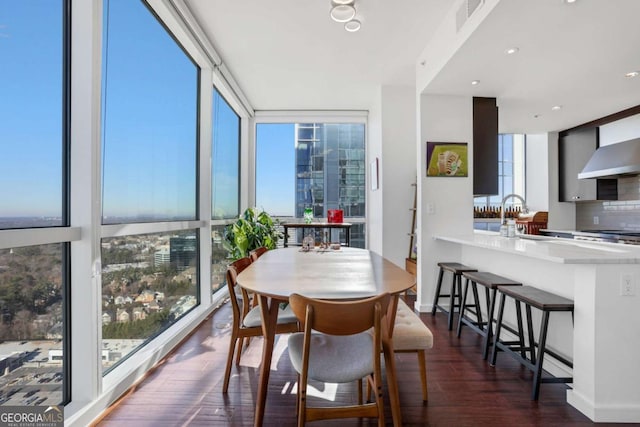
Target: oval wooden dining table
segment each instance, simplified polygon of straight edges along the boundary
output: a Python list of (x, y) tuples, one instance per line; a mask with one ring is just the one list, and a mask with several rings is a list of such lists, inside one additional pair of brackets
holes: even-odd
[[(312, 250), (304, 253), (298, 248), (284, 248), (268, 251), (237, 276), (237, 281), (240, 286), (258, 295), (261, 312), (264, 338), (262, 359), (254, 422), (254, 426), (262, 426), (264, 417), (278, 309), (279, 302), (287, 301), (291, 294), (296, 293), (314, 298), (331, 299), (360, 299), (386, 293), (394, 295), (387, 317), (388, 330), (392, 330), (399, 294), (415, 285), (415, 277), (376, 253), (363, 249), (342, 247), (338, 250)], [(391, 336), (384, 336), (383, 343), (386, 375), (394, 426), (402, 426), (392, 341)]]

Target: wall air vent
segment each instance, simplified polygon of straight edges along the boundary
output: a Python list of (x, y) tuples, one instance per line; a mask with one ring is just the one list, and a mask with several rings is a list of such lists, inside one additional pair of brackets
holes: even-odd
[(459, 32), (460, 30), (469, 18), (484, 2), (484, 0), (463, 0), (456, 14), (456, 32)]

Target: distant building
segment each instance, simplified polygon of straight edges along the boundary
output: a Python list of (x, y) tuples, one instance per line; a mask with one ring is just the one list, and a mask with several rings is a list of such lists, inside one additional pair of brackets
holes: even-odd
[(144, 290), (135, 298), (135, 302), (138, 303), (147, 304), (155, 300), (155, 292), (150, 290)]
[(188, 235), (190, 236), (170, 237), (170, 263), (178, 270), (183, 270), (194, 264), (195, 266), (197, 251), (197, 240), (196, 236)]
[(112, 321), (112, 317), (108, 312), (104, 312), (102, 315), (102, 323), (103, 325), (107, 325), (111, 323)]
[(133, 318), (134, 321), (139, 320), (144, 320), (147, 316), (147, 315), (143, 308), (139, 307), (135, 307), (132, 312)]
[(170, 249), (167, 247), (162, 247), (162, 248), (154, 253), (154, 266), (158, 267), (166, 265), (169, 265), (171, 260), (170, 255)]
[[(365, 128), (363, 124), (300, 123), (296, 125), (295, 156), (296, 169), (295, 216), (302, 219), (305, 207), (312, 207), (313, 216), (327, 218), (327, 209), (342, 209), (345, 217), (365, 217), (366, 212), (365, 195), (366, 190), (365, 181), (366, 172), (365, 165)], [(364, 247), (364, 229), (362, 225), (351, 227), (351, 246)]]
[(149, 303), (145, 305), (145, 306), (149, 313), (159, 311), (161, 308), (157, 301), (153, 301)]
[(48, 351), (48, 355), (49, 353), (48, 362), (54, 364), (63, 363), (63, 350), (61, 349), (52, 349)]
[(125, 323), (130, 321), (130, 314), (124, 309), (118, 309), (116, 315), (117, 322)]

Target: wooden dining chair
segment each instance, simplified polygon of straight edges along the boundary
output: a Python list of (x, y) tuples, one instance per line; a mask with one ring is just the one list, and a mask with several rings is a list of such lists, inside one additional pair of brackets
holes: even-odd
[(250, 251), (249, 255), (254, 262), (261, 256), (269, 250), (268, 248), (264, 247), (260, 247)]
[[(244, 339), (263, 335), (260, 307), (252, 305), (247, 290), (237, 285), (237, 276), (252, 263), (251, 257), (245, 257), (231, 263), (227, 268), (226, 279), (233, 316), (231, 335), (223, 386), (223, 392), (227, 394), (233, 359), (237, 343), (236, 365), (239, 364), (244, 345)], [(286, 333), (299, 331), (298, 321), (291, 309), (279, 309), (276, 333)], [(236, 293), (240, 290), (240, 296)]]
[[(254, 262), (261, 256), (269, 250), (268, 248), (264, 247), (259, 247), (249, 252), (249, 257), (251, 258), (252, 262)], [(258, 305), (258, 299), (255, 295), (251, 295), (252, 303), (252, 307), (254, 307)]]
[[(298, 373), (297, 403), (298, 415), (298, 426), (303, 426), (306, 422), (338, 418), (369, 417), (378, 418), (378, 426), (384, 426), (384, 408), (382, 396), (381, 357), (380, 351), (383, 335), (387, 333), (387, 327), (383, 317), (387, 311), (390, 299), (390, 295), (385, 293), (379, 296), (357, 301), (333, 301), (312, 299), (296, 294), (291, 295), (289, 301), (294, 313), (304, 326), (304, 332), (292, 334), (288, 342), (289, 355), (293, 366)], [(307, 386), (309, 379), (329, 383), (339, 383), (358, 382), (358, 404), (339, 407), (307, 407)], [(362, 403), (362, 381), (364, 377), (375, 392), (375, 401), (370, 403)], [(374, 333), (367, 333), (372, 327)]]

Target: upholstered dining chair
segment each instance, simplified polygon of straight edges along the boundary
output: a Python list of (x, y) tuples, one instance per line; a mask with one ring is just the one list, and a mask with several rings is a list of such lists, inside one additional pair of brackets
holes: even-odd
[(268, 248), (264, 247), (260, 247), (250, 251), (249, 255), (254, 262), (261, 256), (269, 250)]
[[(236, 358), (236, 365), (239, 364), (244, 345), (244, 339), (263, 335), (260, 307), (256, 306), (252, 307), (248, 292), (237, 284), (237, 276), (252, 263), (251, 257), (245, 257), (231, 263), (227, 268), (226, 279), (233, 316), (229, 350), (227, 360), (223, 385), (223, 393), (227, 393), (229, 384), (233, 358), (238, 342)], [(295, 332), (299, 331), (298, 320), (289, 307), (285, 310), (279, 309), (276, 333), (282, 333)], [(238, 289), (240, 292), (240, 298), (237, 293)]]
[[(387, 333), (387, 327), (383, 317), (387, 311), (390, 299), (389, 294), (356, 301), (333, 301), (312, 299), (294, 293), (289, 299), (293, 311), (304, 327), (304, 332), (291, 334), (288, 343), (289, 354), (293, 367), (298, 373), (298, 426), (302, 426), (309, 421), (323, 420), (336, 418), (377, 417), (379, 427), (384, 426), (384, 408), (382, 396), (381, 357), (380, 351), (383, 334)], [(307, 387), (309, 379), (329, 383), (339, 383), (358, 382), (358, 405), (338, 407), (307, 407)], [(362, 403), (362, 381), (365, 377), (375, 392), (375, 401), (370, 403)], [(372, 327), (374, 333), (367, 333)]]

